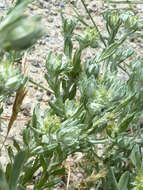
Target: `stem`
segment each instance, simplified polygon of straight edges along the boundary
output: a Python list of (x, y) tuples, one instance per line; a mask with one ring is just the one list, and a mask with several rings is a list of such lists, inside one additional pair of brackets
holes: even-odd
[[(0, 116), (0, 119), (3, 120), (10, 120), (10, 116)], [(15, 120), (20, 121), (27, 121), (29, 119), (25, 118), (18, 118)], [(30, 115), (29, 117), (31, 117)]]
[(77, 11), (72, 4), (73, 11), (75, 12), (75, 13), (78, 20), (84, 25), (88, 27), (90, 26), (84, 21), (82, 17)]
[(129, 76), (130, 76), (129, 72), (124, 68), (121, 66), (121, 61), (120, 64), (117, 66), (122, 70)]
[(79, 21), (84, 25), (87, 27), (91, 27), (82, 19), (82, 17), (76, 13), (78, 15), (76, 16)]
[(101, 40), (106, 48), (106, 44), (103, 37), (100, 32), (95, 22), (88, 9), (87, 8), (86, 4), (85, 4), (84, 0), (81, 0), (82, 3), (87, 13), (91, 20), (99, 35)]
[(109, 3), (123, 4), (143, 4), (143, 2), (141, 1), (110, 1)]
[(39, 87), (44, 90), (52, 94), (54, 93), (50, 90), (51, 89), (46, 88), (40, 84), (34, 81), (30, 78), (29, 77), (29, 82), (33, 84), (38, 87)]
[[(142, 126), (141, 125), (137, 125), (138, 133), (139, 138), (141, 139), (141, 132), (142, 134), (141, 129)], [(141, 158), (142, 160), (142, 153), (141, 146), (139, 146), (139, 150)]]

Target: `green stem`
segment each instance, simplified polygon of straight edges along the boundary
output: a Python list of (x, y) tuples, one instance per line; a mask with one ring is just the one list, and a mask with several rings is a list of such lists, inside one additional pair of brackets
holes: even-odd
[(51, 89), (46, 88), (40, 84), (34, 81), (30, 78), (29, 77), (29, 82), (42, 89), (52, 94), (54, 93), (50, 90)]
[(120, 65), (117, 66), (123, 71), (129, 76), (130, 76), (129, 72), (124, 68)]
[(88, 9), (87, 8), (86, 4), (85, 4), (84, 0), (81, 0), (82, 3), (87, 13), (91, 20), (99, 35), (101, 40), (106, 48), (106, 44), (103, 37), (100, 32), (95, 22)]
[(143, 4), (143, 2), (141, 1), (109, 1), (109, 3), (122, 4)]
[(78, 13), (74, 7), (73, 8), (73, 9), (75, 13), (77, 18), (81, 23), (87, 27), (89, 27), (89, 25), (83, 20), (82, 16)]

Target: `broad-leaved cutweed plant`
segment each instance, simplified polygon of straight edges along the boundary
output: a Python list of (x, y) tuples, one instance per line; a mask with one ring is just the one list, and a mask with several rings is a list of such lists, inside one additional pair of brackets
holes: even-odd
[[(63, 50), (65, 57), (60, 54), (50, 52), (47, 57), (46, 62), (46, 67), (47, 71), (45, 77), (54, 97), (49, 102), (49, 107), (45, 110), (45, 114), (41, 116), (39, 103), (35, 108), (33, 114), (32, 121), (27, 124), (27, 128), (23, 132), (23, 138), (24, 148), (22, 149), (15, 140), (13, 144), (18, 153), (16, 157), (12, 157), (13, 153), (12, 148), (9, 154), (11, 162), (7, 166), (5, 174), (1, 170), (0, 181), (2, 187), (10, 190), (21, 189), (25, 189), (29, 184), (33, 184), (35, 190), (49, 189), (53, 189), (56, 185), (65, 183), (62, 177), (67, 174), (63, 164), (67, 157), (77, 152), (83, 152), (86, 161), (82, 167), (87, 175), (87, 179), (81, 182), (80, 187), (74, 187), (80, 189), (127, 190), (140, 190), (142, 186), (142, 172), (140, 172), (142, 167), (142, 127), (139, 121), (142, 115), (142, 107), (143, 103), (142, 94), (142, 90), (143, 62), (142, 58), (136, 58), (134, 50), (129, 45), (130, 36), (141, 30), (142, 25), (139, 18), (131, 11), (117, 10), (108, 10), (103, 13), (104, 23), (104, 32), (99, 30), (93, 18), (88, 10), (84, 0), (81, 1), (91, 21), (91, 25), (76, 11), (76, 20), (69, 20), (62, 13), (62, 31), (64, 38), (64, 46)], [(83, 51), (88, 48), (91, 48), (97, 52), (90, 59), (82, 56)], [(76, 28), (80, 21), (83, 26), (83, 31), (77, 35)], [(79, 44), (74, 51), (73, 47), (74, 39)], [(9, 43), (13, 48), (17, 47), (13, 43)], [(11, 176), (16, 172), (16, 177)], [(19, 35), (22, 39), (24, 35)], [(28, 47), (24, 45), (19, 47)], [(2, 46), (6, 48), (11, 46)]]

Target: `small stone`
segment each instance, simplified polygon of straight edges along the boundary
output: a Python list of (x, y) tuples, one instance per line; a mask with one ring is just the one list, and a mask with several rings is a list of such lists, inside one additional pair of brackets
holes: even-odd
[(65, 3), (62, 1), (58, 2), (55, 2), (54, 5), (56, 7), (64, 8), (65, 7)]
[(50, 7), (48, 3), (43, 0), (39, 0), (40, 6), (46, 9), (50, 9)]
[(58, 13), (54, 11), (52, 12), (51, 13), (52, 16), (57, 16), (58, 14)]
[(40, 65), (38, 61), (37, 60), (33, 60), (31, 64), (35, 67), (40, 68)]
[(47, 91), (46, 94), (47, 96), (51, 96), (51, 92), (49, 91)]
[(45, 38), (49, 38), (50, 36), (51, 35), (47, 34), (46, 33)]
[(56, 28), (60, 28), (60, 25), (56, 25)]
[(37, 69), (33, 68), (32, 67), (30, 71), (33, 73), (38, 73)]
[(48, 10), (50, 10), (50, 8), (49, 3), (48, 5), (47, 3), (43, 5), (43, 9), (44, 8)]
[(64, 2), (60, 2), (59, 6), (62, 8), (64, 8), (65, 7)]
[(42, 7), (44, 3), (44, 0), (39, 0), (39, 3)]
[(78, 179), (82, 179), (83, 177), (84, 176), (80, 173), (77, 173), (77, 177)]
[(33, 6), (29, 6), (30, 10), (33, 11), (34, 10)]
[(76, 6), (76, 1), (72, 0), (70, 3), (75, 6)]
[(54, 6), (58, 7), (60, 3), (59, 2), (55, 2), (54, 5)]
[(36, 97), (38, 101), (42, 101), (43, 99), (43, 95), (42, 94), (38, 92), (36, 95)]
[(21, 106), (20, 110), (22, 111), (24, 116), (30, 116), (31, 108), (31, 103), (25, 103), (25, 104)]
[(6, 100), (6, 104), (10, 106), (11, 105), (13, 104), (13, 100), (12, 97), (8, 97)]
[(94, 4), (92, 6), (94, 9), (98, 7), (96, 6), (98, 5)]
[(54, 95), (51, 95), (50, 98), (51, 102), (52, 101), (55, 99)]
[(96, 11), (91, 8), (88, 9), (90, 13), (92, 13)]
[(46, 41), (44, 40), (40, 40), (39, 43), (41, 45), (46, 45)]
[(55, 20), (51, 17), (49, 17), (48, 20), (49, 23), (51, 23)]
[(28, 86), (31, 88), (33, 88), (34, 85), (30, 83), (29, 84)]
[(3, 3), (0, 3), (0, 8), (4, 9), (5, 7)]

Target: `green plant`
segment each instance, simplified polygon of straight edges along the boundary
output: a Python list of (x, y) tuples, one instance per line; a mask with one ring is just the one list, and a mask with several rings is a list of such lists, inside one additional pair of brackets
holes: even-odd
[[(42, 28), (40, 26), (40, 18), (36, 17), (29, 17), (23, 14), (24, 10), (31, 1), (26, 0), (22, 1), (17, 1), (13, 7), (9, 9), (5, 17), (0, 18), (0, 108), (0, 115), (3, 111), (3, 105), (7, 96), (11, 96), (12, 94), (16, 92), (16, 96), (15, 101), (13, 107), (13, 112), (8, 125), (7, 136), (11, 128), (13, 123), (16, 119), (17, 115), (19, 111), (19, 108), (25, 95), (25, 85), (28, 78), (20, 67), (18, 63), (22, 59), (23, 51), (33, 45), (43, 34)], [(0, 165), (0, 189), (4, 190), (15, 190), (17, 187), (18, 180), (25, 158), (26, 152), (21, 150), (14, 159), (14, 161), (7, 165), (6, 171), (5, 173)], [(9, 147), (8, 151), (11, 156), (12, 151)], [(12, 160), (12, 157), (9, 158)]]
[[(139, 169), (142, 168), (142, 127), (139, 122), (142, 114), (142, 107), (143, 103), (142, 96), (142, 77), (143, 71), (142, 67), (143, 63), (142, 59), (132, 57), (136, 53), (130, 48), (126, 47), (126, 43), (137, 30), (141, 30), (141, 24), (139, 19), (133, 12), (120, 10), (106, 11), (103, 15), (105, 23), (105, 31), (101, 33), (87, 8), (84, 0), (81, 1), (91, 20), (93, 25), (89, 25), (80, 14), (76, 14), (77, 21), (68, 21), (62, 14), (64, 41), (64, 50), (66, 61), (63, 60), (62, 55), (58, 54), (49, 53), (46, 60), (47, 73), (44, 75), (53, 94), (53, 99), (49, 101), (49, 106), (42, 117), (40, 114), (40, 107), (38, 104), (34, 110), (32, 120), (23, 132), (23, 138), (25, 157), (22, 171), (19, 175), (17, 189), (26, 189), (27, 185), (32, 183), (35, 190), (51, 188), (63, 181), (62, 178), (66, 173), (63, 163), (68, 156), (81, 151), (85, 156), (88, 167), (82, 166), (88, 175), (81, 185), (81, 188), (91, 189), (90, 188), (109, 190), (128, 190), (138, 188), (137, 181), (142, 182), (138, 176)], [(87, 48), (96, 48), (97, 55), (83, 61), (82, 53)], [(74, 32), (79, 21), (83, 24), (83, 33), (78, 36)], [(14, 157), (11, 148), (9, 154), (11, 161), (7, 167), (11, 168)], [(21, 149), (16, 141), (13, 142), (17, 152), (21, 152)], [(74, 52), (73, 47), (73, 39), (76, 39), (78, 46)], [(7, 169), (6, 173), (12, 171)], [(126, 75), (126, 79), (122, 78)]]
[(23, 14), (23, 12), (26, 7), (31, 1), (27, 0), (25, 1), (17, 1), (15, 5), (11, 8), (7, 12), (6, 16), (1, 18), (0, 27), (0, 55), (1, 53), (0, 62), (0, 75), (1, 73), (0, 82), (0, 102), (4, 102), (5, 98), (12, 93), (19, 91), (20, 88), (23, 88), (27, 80), (27, 77), (20, 67), (21, 66), (17, 63), (22, 60), (23, 52), (32, 45), (43, 35), (43, 33), (42, 29), (39, 24), (40, 22), (40, 18), (33, 16), (35, 17), (30, 17), (26, 15)]
[(143, 179), (142, 175), (143, 177), (142, 170), (138, 170), (140, 171), (137, 173), (136, 179), (133, 185), (135, 186), (134, 189), (135, 190), (141, 190), (143, 187)]
[(7, 169), (6, 173), (3, 173), (3, 171), (1, 167), (0, 170), (0, 189), (2, 190), (6, 189), (4, 190), (13, 190), (17, 189), (17, 184), (20, 173), (22, 169), (23, 164), (25, 159), (25, 154), (26, 156), (25, 152), (21, 152), (23, 151), (19, 152), (15, 158), (14, 163), (10, 165), (11, 164), (7, 165)]

